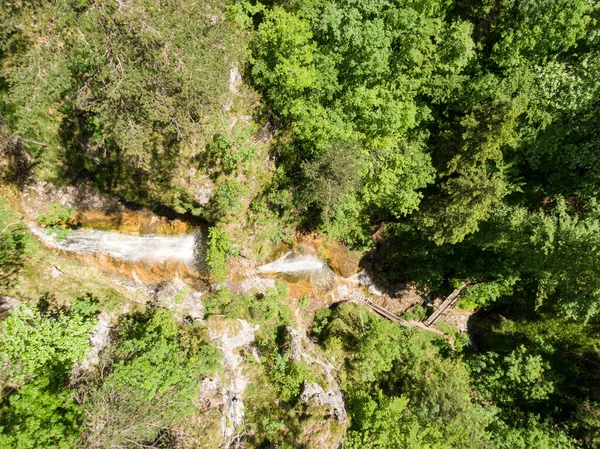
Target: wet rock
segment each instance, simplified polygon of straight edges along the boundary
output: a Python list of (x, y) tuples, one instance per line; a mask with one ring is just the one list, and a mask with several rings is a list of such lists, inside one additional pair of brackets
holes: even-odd
[(367, 287), (369, 292), (374, 295), (383, 296), (384, 294), (383, 290), (378, 286), (376, 285), (375, 281), (371, 275), (367, 271), (362, 270), (347, 280), (353, 283)]
[(153, 214), (149, 209), (143, 209), (135, 211), (124, 211), (110, 212), (94, 210), (81, 210), (76, 213), (74, 220), (80, 226), (89, 228), (141, 234), (155, 234), (176, 235), (192, 233), (196, 226), (178, 219), (171, 219)]
[(334, 272), (339, 275), (345, 278), (351, 277), (359, 271), (359, 263), (362, 257), (362, 253), (355, 251), (350, 251), (344, 244), (334, 244), (327, 247), (325, 251), (325, 256)]

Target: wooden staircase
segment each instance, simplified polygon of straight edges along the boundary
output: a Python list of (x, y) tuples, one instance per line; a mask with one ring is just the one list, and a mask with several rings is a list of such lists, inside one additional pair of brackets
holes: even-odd
[(455, 341), (449, 336), (437, 329), (432, 327), (443, 315), (443, 314), (454, 306), (458, 300), (459, 294), (464, 288), (470, 284), (470, 281), (465, 281), (462, 285), (451, 293), (425, 322), (417, 321), (408, 321), (401, 318), (387, 310), (383, 307), (370, 300), (369, 297), (358, 291), (353, 291), (349, 296), (349, 300), (363, 304), (370, 308), (378, 314), (383, 317), (407, 327), (417, 327), (429, 332), (437, 334), (445, 338), (454, 349)]
[(459, 294), (464, 288), (470, 284), (470, 281), (467, 280), (458, 288), (453, 291), (442, 303), (424, 323), (428, 327), (434, 325), (443, 315), (443, 314), (454, 306), (458, 300)]

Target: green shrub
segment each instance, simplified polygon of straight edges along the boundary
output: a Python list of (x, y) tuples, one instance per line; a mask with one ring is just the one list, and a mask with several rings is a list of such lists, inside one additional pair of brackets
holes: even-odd
[(107, 362), (99, 374), (91, 379), (81, 389), (84, 394), (84, 407), (86, 411), (86, 440), (88, 447), (164, 447), (155, 444), (163, 435), (168, 434), (173, 426), (193, 413), (195, 409), (193, 401), (197, 396), (200, 383), (207, 373), (216, 370), (220, 364), (220, 351), (206, 342), (205, 337), (195, 323), (178, 323), (169, 311), (153, 309), (140, 314), (125, 317), (121, 322), (113, 345), (106, 350), (104, 355)]
[(82, 360), (90, 347), (89, 339), (91, 331), (97, 323), (95, 317), (97, 310), (90, 296), (77, 300), (71, 309), (46, 312), (23, 305), (14, 310), (4, 323), (0, 337), (0, 393), (0, 447), (9, 448), (35, 449), (45, 447), (63, 449), (76, 447), (81, 433), (82, 407), (76, 403), (74, 391), (67, 387), (73, 366)]
[(268, 366), (267, 372), (270, 381), (274, 386), (280, 399), (288, 403), (293, 402), (299, 397), (303, 385), (305, 381), (312, 381), (314, 377), (311, 372), (309, 367), (302, 362), (290, 360), (288, 352), (282, 354), (276, 349), (270, 353), (268, 357), (262, 357), (266, 362)]
[(50, 212), (43, 214), (38, 214), (38, 220), (41, 225), (45, 227), (55, 228), (57, 227), (64, 228), (70, 225), (70, 221), (75, 213), (76, 212), (74, 209), (68, 208), (58, 203), (54, 203), (49, 205)]
[(246, 185), (236, 178), (230, 177), (222, 177), (217, 183), (212, 193), (211, 199), (208, 208), (208, 216), (215, 221), (225, 221), (232, 217), (236, 217), (242, 210), (242, 197), (248, 194), (248, 189)]
[(222, 230), (217, 227), (211, 227), (209, 230), (207, 248), (207, 263), (210, 269), (211, 275), (214, 281), (220, 283), (224, 282), (227, 276), (227, 266), (226, 264), (227, 256), (237, 254), (236, 248), (232, 246), (228, 235)]
[(58, 203), (54, 203), (48, 206), (50, 210), (47, 214), (38, 214), (38, 221), (44, 228), (48, 228), (56, 234), (56, 239), (60, 240), (70, 234), (69, 228), (73, 225), (72, 219), (76, 211), (74, 209), (68, 208)]

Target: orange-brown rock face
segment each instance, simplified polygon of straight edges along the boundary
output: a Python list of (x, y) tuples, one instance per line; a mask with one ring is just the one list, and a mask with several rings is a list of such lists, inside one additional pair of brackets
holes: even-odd
[(172, 261), (163, 262), (135, 261), (137, 262), (119, 260), (102, 254), (94, 254), (84, 255), (65, 251), (57, 250), (66, 259), (82, 264), (91, 264), (97, 266), (107, 275), (132, 280), (144, 286), (153, 286), (163, 281), (178, 277), (185, 281), (188, 285), (202, 287), (203, 283), (192, 267), (188, 266), (182, 262)]
[(156, 234), (179, 235), (193, 232), (194, 226), (179, 219), (171, 219), (153, 214), (152, 212), (146, 209), (136, 211), (121, 211), (113, 213), (109, 213), (99, 210), (90, 210), (78, 211), (74, 217), (74, 221), (83, 227), (106, 230), (113, 230), (121, 232), (147, 234)]

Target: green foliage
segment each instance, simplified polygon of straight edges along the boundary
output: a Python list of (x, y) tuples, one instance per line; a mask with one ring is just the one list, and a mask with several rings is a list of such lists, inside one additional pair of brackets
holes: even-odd
[(530, 419), (523, 428), (512, 428), (508, 426), (502, 426), (498, 429), (495, 444), (498, 449), (507, 449), (512, 448), (525, 449), (529, 448), (536, 449), (547, 449), (551, 448), (564, 449), (572, 449), (581, 447), (577, 442), (560, 429), (542, 425), (534, 419)]
[(17, 8), (3, 9), (0, 75), (8, 87), (4, 99), (10, 112), (9, 123), (18, 135), (47, 144), (43, 151), (31, 144), (45, 175), (49, 173), (56, 179), (84, 176), (92, 178), (98, 186), (139, 202), (150, 202), (157, 199), (169, 203), (167, 194), (171, 187), (186, 186), (175, 177), (184, 158), (190, 158), (191, 148), (209, 139), (222, 122), (222, 108), (233, 98), (228, 87), (229, 70), (233, 65), (240, 66), (245, 49), (247, 36), (231, 21), (225, 20), (226, 4), (218, 0), (210, 0), (202, 4), (182, 0), (159, 6), (155, 0), (137, 0), (124, 6), (114, 2), (99, 6), (89, 1), (55, 0), (41, 3), (28, 2)]
[(214, 226), (209, 229), (206, 257), (207, 263), (211, 271), (211, 275), (216, 282), (221, 283), (225, 281), (227, 274), (227, 269), (226, 260), (228, 255), (234, 255), (236, 251), (234, 247), (231, 244), (228, 235), (218, 227)]
[(38, 214), (38, 221), (43, 227), (48, 228), (54, 232), (56, 240), (60, 240), (68, 236), (70, 232), (69, 229), (72, 225), (72, 219), (76, 211), (57, 203), (48, 205), (50, 210), (47, 214)]
[(478, 307), (487, 307), (493, 305), (501, 298), (509, 296), (513, 293), (513, 286), (518, 282), (519, 278), (515, 276), (507, 279), (503, 279), (495, 281), (485, 282), (479, 283), (468, 288), (466, 294), (461, 297), (459, 304), (460, 307), (465, 310), (472, 310)]
[(248, 189), (246, 184), (233, 177), (224, 177), (219, 179), (211, 195), (211, 199), (208, 214), (215, 222), (226, 222), (239, 216), (242, 211), (242, 198), (247, 195)]
[[(159, 1), (95, 2), (85, 0), (7, 1), (0, 12), (0, 109), (11, 134), (3, 130), (1, 151), (10, 150), (12, 164), (21, 164), (16, 150), (27, 150), (27, 166), (61, 182), (87, 177), (99, 187), (145, 204), (166, 203), (180, 213), (188, 211), (218, 223), (209, 232), (206, 257), (215, 283), (225, 282), (228, 256), (237, 254), (237, 242), (225, 230), (240, 223), (242, 236), (256, 237), (260, 255), (270, 254), (271, 244), (290, 238), (295, 228), (321, 231), (352, 246), (376, 250), (365, 261), (392, 282), (414, 282), (425, 290), (446, 295), (458, 280), (472, 280), (460, 303), (465, 308), (486, 308), (484, 315), (473, 317), (476, 344), (453, 354), (447, 344), (372, 316), (360, 307), (345, 305), (316, 313), (312, 332), (335, 359), (352, 419), (344, 446), (372, 448), (571, 448), (583, 444), (598, 447), (598, 315), (600, 311), (600, 177), (598, 128), (600, 84), (600, 8), (589, 0), (421, 0), (417, 2), (366, 0), (292, 0), (284, 2)], [(195, 384), (216, 361), (197, 327), (177, 324), (168, 314), (155, 311), (127, 318), (115, 333), (116, 343), (105, 352), (101, 371), (82, 382), (89, 393), (83, 415), (65, 386), (68, 370), (83, 357), (98, 305), (89, 297), (64, 310), (18, 308), (3, 325), (0, 358), (4, 383), (15, 389), (2, 403), (3, 446), (58, 447), (75, 444), (81, 419), (88, 420), (84, 443), (94, 447), (166, 446), (172, 427), (189, 412)], [(295, 323), (284, 286), (279, 282), (275, 291), (238, 297), (223, 289), (205, 298), (207, 313), (251, 320), (262, 325), (257, 337), (268, 396), (252, 413), (266, 412), (247, 435), (258, 446), (311, 447), (299, 437), (307, 406), (297, 400), (302, 383), (311, 378), (306, 367), (292, 357), (285, 340), (286, 326)], [(12, 288), (26, 259), (30, 236), (0, 199), (0, 287)], [(238, 127), (227, 124), (248, 122), (238, 109), (247, 86), (235, 84), (235, 65), (264, 96), (252, 117), (270, 122)], [(51, 204), (51, 212), (38, 218), (42, 226), (65, 229), (72, 213)], [(208, 177), (214, 186), (209, 205), (200, 208), (195, 189)], [(272, 410), (274, 396), (290, 404), (290, 410)], [(268, 158), (263, 146), (275, 129)], [(252, 39), (246, 65), (243, 60), (250, 35)]]
[(36, 449), (42, 447), (50, 447), (64, 449), (78, 446), (81, 429), (80, 424), (82, 416), (82, 408), (74, 402), (74, 392), (55, 387), (56, 380), (50, 378), (48, 374), (44, 374), (9, 396), (2, 409), (2, 420), (0, 424), (0, 446), (9, 448)]
[(543, 305), (557, 305), (566, 316), (586, 318), (596, 314), (599, 306), (597, 302), (599, 289), (598, 278), (594, 275), (599, 245), (600, 224), (592, 214), (582, 219), (567, 212), (567, 203), (561, 198), (557, 198), (554, 207), (546, 213), (539, 212), (531, 213), (523, 208), (503, 208), (498, 210), (483, 233), (474, 239), (478, 246), (493, 249), (502, 262), (506, 285), (513, 284), (516, 275), (529, 282), (531, 293), (537, 307)]
[(50, 371), (57, 370), (63, 373), (67, 372), (75, 362), (82, 360), (89, 346), (89, 335), (96, 323), (92, 315), (59, 311), (52, 314), (43, 314), (26, 306), (20, 306), (4, 321), (2, 331), (2, 340), (0, 344), (0, 368), (3, 374), (3, 383), (13, 385), (22, 385)]
[(76, 211), (74, 209), (68, 208), (58, 203), (54, 203), (49, 205), (50, 212), (43, 214), (38, 214), (38, 220), (41, 225), (45, 227), (56, 228), (63, 228), (68, 225)]
[(134, 442), (138, 444), (152, 444), (180, 420), (191, 414), (194, 409), (192, 401), (196, 396), (199, 385), (205, 374), (216, 369), (219, 361), (218, 350), (206, 343), (198, 327), (193, 324), (178, 324), (169, 312), (161, 310), (149, 310), (142, 314), (126, 317), (121, 321), (117, 340), (109, 350), (108, 367), (102, 368), (97, 378), (93, 378), (85, 387), (86, 397), (83, 405), (86, 415), (86, 442), (95, 447), (113, 447)]
[[(282, 155), (282, 162), (290, 174), (304, 168), (305, 176), (298, 184), (303, 187), (298, 204), (303, 205), (308, 196), (320, 210), (320, 219), (331, 220), (332, 199), (357, 188), (355, 177), (361, 176), (363, 190), (359, 192), (363, 205), (380, 207), (397, 217), (415, 211), (422, 197), (417, 191), (433, 181), (433, 168), (424, 148), (428, 133), (417, 133), (412, 138), (406, 133), (429, 118), (430, 109), (418, 99), (419, 95), (445, 96), (458, 80), (460, 73), (473, 56), (473, 43), (470, 38), (471, 26), (459, 20), (444, 22), (444, 8), (424, 7), (417, 10), (409, 6), (374, 4), (368, 6), (345, 1), (340, 5), (324, 0), (269, 10), (258, 28), (253, 50), (253, 79), (270, 101), (274, 110), (285, 120), (293, 137), (292, 153)], [(352, 146), (359, 148), (361, 157), (345, 155)], [(343, 172), (345, 177), (335, 176), (335, 170)]]
[(471, 401), (471, 387), (465, 366), (458, 360), (448, 357), (444, 343), (440, 348), (425, 335), (410, 332), (405, 328), (374, 316), (360, 306), (341, 306), (332, 312), (319, 314), (317, 321), (320, 337), (324, 340), (325, 346), (336, 340), (342, 341), (347, 377), (344, 385), (348, 396), (347, 405), (353, 420), (348, 435), (349, 447), (387, 448), (404, 447), (418, 448), (425, 447), (451, 448), (461, 444), (474, 448), (489, 447), (490, 435), (485, 429), (492, 421), (493, 411), (488, 411)]
[(319, 208), (324, 222), (328, 222), (333, 215), (333, 209), (346, 200), (347, 197), (355, 193), (359, 184), (359, 173), (360, 161), (356, 150), (346, 146), (333, 145), (322, 151), (311, 161), (302, 163), (302, 171), (306, 181), (305, 190), (307, 202)]
[(406, 447), (406, 430), (398, 425), (398, 420), (405, 412), (409, 401), (403, 397), (396, 397), (388, 398), (379, 390), (375, 400), (366, 391), (356, 391), (350, 396), (349, 401), (353, 410), (353, 417), (356, 421), (353, 426), (355, 430), (349, 430), (346, 445), (349, 449), (369, 448), (367, 449), (399, 447)]
[(98, 308), (92, 308), (89, 296), (76, 301), (71, 309), (46, 313), (35, 310), (23, 305), (15, 309), (3, 323), (0, 347), (0, 369), (2, 373), (2, 394), (0, 422), (0, 444), (4, 447), (32, 448), (45, 447), (70, 448), (77, 445), (81, 433), (82, 407), (75, 402), (75, 392), (67, 388), (70, 372), (76, 362), (81, 361), (90, 347), (89, 338), (92, 330), (97, 323), (95, 316)]
[(252, 158), (257, 152), (257, 146), (249, 142), (249, 130), (252, 128), (247, 128), (234, 138), (217, 132), (213, 137), (211, 142), (206, 146), (203, 163), (211, 170), (211, 176), (215, 179), (220, 175), (231, 175), (236, 169), (238, 170), (250, 162)]
[(401, 142), (400, 148), (391, 150), (382, 149), (375, 152), (366, 167), (364, 179), (365, 186), (364, 191), (365, 199), (372, 202), (376, 206), (386, 211), (394, 217), (399, 218), (417, 210), (423, 195), (419, 190), (434, 181), (434, 171), (431, 165), (431, 157), (424, 151), (422, 139), (413, 141)]
[(503, 406), (532, 403), (536, 401), (548, 399), (548, 395), (554, 391), (553, 382), (546, 380), (544, 374), (549, 368), (548, 363), (543, 361), (542, 356), (529, 354), (525, 346), (521, 346), (503, 358), (497, 354), (489, 353), (472, 359), (471, 368), (477, 388), (482, 396), (482, 400), (489, 400)]
[(25, 228), (21, 225), (17, 215), (13, 213), (7, 204), (5, 199), (0, 196), (0, 289), (8, 289), (15, 281), (17, 275), (25, 263), (28, 244), (31, 239)]
[(260, 294), (240, 296), (235, 295), (223, 288), (218, 291), (207, 296), (205, 304), (207, 314), (223, 314), (231, 318), (249, 319), (260, 324), (267, 335), (272, 335), (276, 332), (276, 328), (281, 325), (290, 324), (293, 322), (293, 315), (291, 310), (282, 303), (288, 298), (288, 288), (286, 283), (278, 280), (276, 283), (276, 288), (267, 290), (264, 295)]
[(288, 352), (282, 354), (275, 349), (269, 356), (264, 358), (268, 364), (267, 370), (269, 379), (274, 386), (279, 397), (286, 402), (293, 402), (298, 398), (301, 392), (301, 388), (305, 381), (312, 381), (314, 376), (311, 375), (310, 368), (301, 362), (290, 360)]

